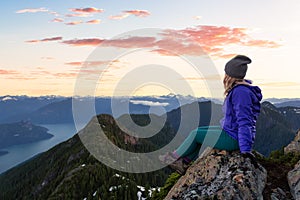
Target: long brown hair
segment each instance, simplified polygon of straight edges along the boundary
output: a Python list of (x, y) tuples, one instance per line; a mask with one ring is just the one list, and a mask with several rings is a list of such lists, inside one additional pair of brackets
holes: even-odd
[(244, 79), (235, 78), (227, 75), (226, 73), (223, 80), (223, 81), (225, 92), (224, 90), (224, 95), (227, 96), (229, 92), (236, 84), (243, 83), (244, 81)]

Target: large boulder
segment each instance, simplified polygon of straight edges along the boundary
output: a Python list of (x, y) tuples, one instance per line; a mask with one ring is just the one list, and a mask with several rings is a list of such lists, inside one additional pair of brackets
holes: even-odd
[(242, 200), (246, 199), (249, 200), (254, 199), (256, 200), (263, 199), (263, 190), (265, 186), (267, 175), (266, 171), (260, 164), (256, 169), (249, 158), (245, 158), (238, 152), (231, 152), (207, 149), (206, 155), (203, 156), (197, 159), (187, 171), (185, 175), (181, 177), (169, 192), (165, 199), (229, 199)]
[(298, 162), (295, 166), (293, 170), (289, 171), (287, 176), (289, 187), (290, 185), (290, 191), (294, 198), (294, 199), (299, 200), (300, 198), (300, 166), (300, 161), (298, 161)]
[(299, 130), (294, 139), (289, 145), (284, 148), (284, 153), (286, 154), (291, 152), (294, 153), (299, 153), (300, 151), (300, 130)]

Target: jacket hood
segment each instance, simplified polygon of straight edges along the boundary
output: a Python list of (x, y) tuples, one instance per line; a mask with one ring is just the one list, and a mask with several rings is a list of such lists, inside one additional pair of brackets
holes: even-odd
[(261, 94), (261, 90), (258, 86), (254, 86), (250, 84), (252, 83), (247, 81), (249, 84), (250, 85), (243, 84), (239, 84), (234, 87), (241, 86), (243, 86), (248, 88), (254, 93), (258, 100), (259, 101), (261, 101), (263, 97), (262, 92)]
[(263, 97), (261, 91), (261, 89), (257, 86), (249, 86), (249, 87), (254, 94), (255, 94), (259, 101), (261, 101)]

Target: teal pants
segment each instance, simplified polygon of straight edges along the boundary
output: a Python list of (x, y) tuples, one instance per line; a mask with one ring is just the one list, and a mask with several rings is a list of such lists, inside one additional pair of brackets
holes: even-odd
[(175, 150), (174, 154), (178, 156), (178, 157), (182, 157), (186, 159), (188, 162), (196, 159), (197, 158), (202, 144), (205, 144), (205, 146), (209, 146), (216, 149), (225, 150), (231, 151), (240, 149), (239, 148), (238, 141), (233, 138), (226, 133), (220, 126), (204, 126), (196, 129), (192, 131), (180, 146)]

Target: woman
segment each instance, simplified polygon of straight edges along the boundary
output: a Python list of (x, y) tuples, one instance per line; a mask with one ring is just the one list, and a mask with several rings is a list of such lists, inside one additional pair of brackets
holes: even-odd
[(206, 135), (218, 137), (217, 142), (212, 147), (217, 149), (228, 150), (226, 151), (240, 150), (243, 156), (249, 157), (253, 160), (255, 158), (251, 152), (255, 138), (256, 128), (256, 121), (260, 111), (260, 103), (262, 96), (260, 88), (256, 86), (252, 86), (252, 81), (244, 79), (248, 68), (247, 64), (251, 64), (251, 59), (243, 55), (237, 55), (225, 64), (225, 76), (223, 82), (225, 90), (224, 94), (226, 96), (222, 109), (225, 117), (220, 121), (222, 126), (205, 127), (201, 127), (191, 132), (182, 144), (172, 153), (168, 153), (159, 157), (162, 162), (169, 164), (169, 166), (175, 169), (180, 173), (183, 174), (191, 161), (195, 160), (198, 156), (199, 151)]

